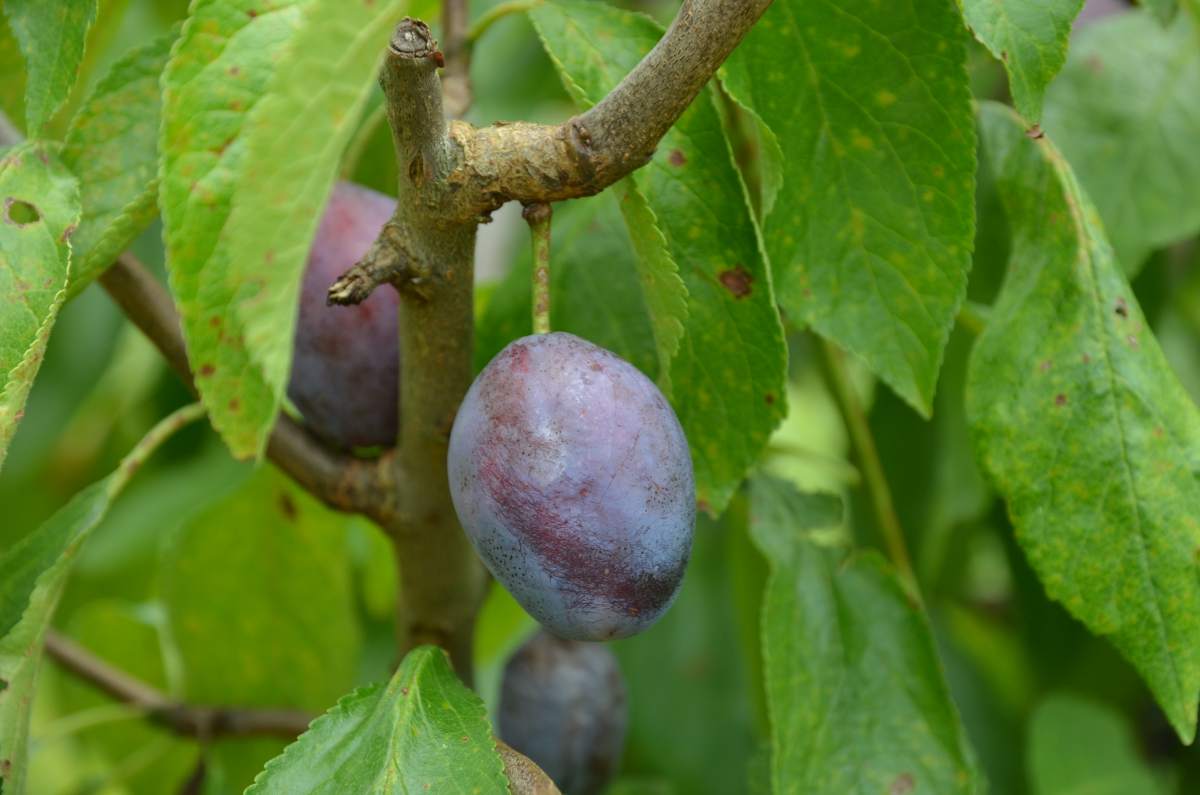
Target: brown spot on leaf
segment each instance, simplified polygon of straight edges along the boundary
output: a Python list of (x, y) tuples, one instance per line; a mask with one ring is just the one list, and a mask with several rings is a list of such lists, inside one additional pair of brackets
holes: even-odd
[(233, 398), (227, 403), (229, 412), (238, 412), (240, 408), (240, 400), (237, 398)]
[(1090, 363), (1091, 359), (1090, 355), (1086, 353), (1085, 352), (1082, 356), (1082, 361), (1085, 365), (1086, 364)]
[(697, 510), (706, 513), (711, 514), (711, 507), (707, 500), (703, 499), (697, 500)]
[(297, 514), (297, 509), (294, 501), (288, 493), (280, 493), (278, 501), (279, 507), (285, 518), (291, 521), (295, 521)]
[(218, 315), (211, 316), (209, 321), (209, 325), (214, 328), (220, 327), (222, 323), (222, 318)]
[(67, 242), (77, 229), (77, 224), (69, 224), (64, 230), (59, 239), (63, 243)]
[(1044, 360), (1039, 366), (1039, 370), (1044, 373), (1050, 370), (1052, 366), (1052, 362), (1049, 360)]
[(1062, 406), (1066, 404), (1067, 400), (1067, 395), (1060, 393), (1055, 396), (1055, 406)]
[(1154, 427), (1153, 433), (1155, 437), (1161, 439), (1164, 435), (1164, 429), (1160, 426)]
[(776, 400), (776, 396), (772, 393), (767, 392), (764, 396), (764, 400), (767, 405), (773, 405)]
[(1007, 62), (1009, 57), (1007, 52), (1005, 49), (1003, 52), (1002, 50), (1000, 56), (1002, 61)]
[(1035, 124), (1026, 131), (1026, 137), (1032, 140), (1035, 140), (1043, 138), (1045, 134), (1040, 125)]
[(1128, 308), (1126, 302), (1123, 297), (1118, 297), (1115, 302), (1114, 313), (1123, 318), (1128, 318)]
[(240, 73), (240, 67), (236, 65), (232, 65), (228, 70), (228, 75), (237, 77)]
[(719, 272), (718, 279), (723, 287), (733, 295), (735, 299), (742, 299), (749, 295), (752, 290), (753, 276), (739, 263), (732, 268)]
[(252, 19), (256, 18), (258, 15), (258, 11), (254, 9), (248, 9), (246, 12), (248, 17)]
[(669, 153), (668, 162), (672, 165), (678, 167), (684, 166), (688, 161), (686, 156), (680, 149), (674, 149)]
[(214, 374), (216, 368), (210, 363), (206, 363), (201, 366), (199, 371), (199, 375), (203, 377), (208, 377)]
[(891, 784), (888, 791), (889, 795), (907, 795), (915, 790), (915, 781), (912, 774), (905, 772), (896, 777)]
[(1135, 335), (1131, 334), (1127, 336), (1127, 341), (1131, 348), (1135, 350), (1139, 349), (1139, 343), (1138, 339)]

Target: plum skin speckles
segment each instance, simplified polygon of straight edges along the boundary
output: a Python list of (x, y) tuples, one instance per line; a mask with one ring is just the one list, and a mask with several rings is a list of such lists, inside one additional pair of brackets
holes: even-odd
[(491, 572), (535, 619), (560, 638), (598, 640), (631, 636), (651, 626), (667, 608), (677, 593), (690, 552), (695, 518), (695, 486), (687, 441), (675, 415), (657, 387), (637, 369), (614, 354), (568, 333), (558, 332), (517, 339), (493, 359), (473, 383), (458, 412), (450, 440), (448, 471), (453, 503), (465, 531)]
[(519, 649), (506, 665), (501, 690), (498, 718), (499, 737), (540, 766), (566, 795), (595, 795), (603, 790), (618, 768), (628, 721), (626, 688), (615, 655), (603, 644), (561, 640), (541, 631)]
[(380, 286), (365, 302), (355, 306), (326, 306), (327, 288), (366, 253), (395, 209), (395, 199), (349, 182), (339, 182), (332, 192), (314, 238), (302, 284), (288, 394), (305, 419), (306, 424), (327, 441), (344, 448), (392, 445), (397, 440), (399, 387), (398, 293), (389, 285)]

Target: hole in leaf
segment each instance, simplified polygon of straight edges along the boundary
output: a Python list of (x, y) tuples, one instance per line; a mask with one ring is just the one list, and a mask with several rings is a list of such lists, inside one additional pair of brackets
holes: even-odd
[(39, 221), (41, 216), (36, 206), (28, 202), (10, 197), (5, 202), (5, 209), (7, 220), (19, 226), (23, 226)]

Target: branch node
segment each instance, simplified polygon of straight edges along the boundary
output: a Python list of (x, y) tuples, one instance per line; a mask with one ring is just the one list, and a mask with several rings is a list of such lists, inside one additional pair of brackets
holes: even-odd
[(428, 277), (428, 268), (419, 263), (406, 249), (401, 224), (394, 217), (386, 223), (368, 252), (352, 267), (338, 278), (327, 290), (327, 305), (353, 305), (363, 303), (381, 284), (390, 283), (400, 290), (414, 290), (419, 296), (424, 291), (419, 287)]
[(389, 44), (389, 51), (391, 55), (401, 58), (416, 60), (431, 58), (437, 60), (441, 58), (437, 43), (433, 37), (430, 29), (426, 23), (406, 16), (396, 27)]

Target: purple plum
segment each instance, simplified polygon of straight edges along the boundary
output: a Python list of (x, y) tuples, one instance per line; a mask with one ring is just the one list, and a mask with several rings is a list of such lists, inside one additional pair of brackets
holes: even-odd
[(558, 639), (543, 631), (530, 640), (511, 659), (505, 669), (501, 690), (498, 725), (500, 738), (542, 768), (566, 795), (594, 795), (601, 792), (618, 768), (627, 724), (626, 688), (615, 657), (605, 645)]
[(344, 448), (394, 445), (398, 431), (399, 349), (397, 310), (400, 296), (391, 285), (381, 286), (364, 302), (355, 306), (326, 306), (326, 293), (331, 284), (365, 254), (395, 209), (395, 199), (348, 182), (339, 182), (331, 193), (311, 249), (302, 287), (288, 394), (311, 429), (331, 443)]
[(689, 556), (695, 520), (695, 486), (687, 442), (677, 418), (656, 385), (621, 357), (570, 334), (558, 332), (517, 339), (496, 356), (476, 378), (460, 407), (451, 436), (447, 468), (453, 501), (464, 529), (490, 571), (541, 624), (560, 637), (576, 640), (598, 640), (630, 636), (647, 628), (667, 609), (678, 591)]

